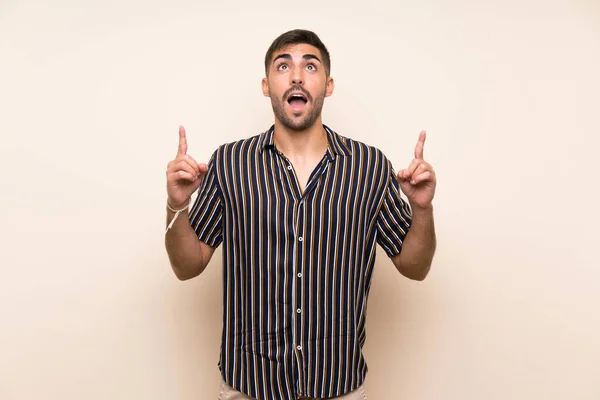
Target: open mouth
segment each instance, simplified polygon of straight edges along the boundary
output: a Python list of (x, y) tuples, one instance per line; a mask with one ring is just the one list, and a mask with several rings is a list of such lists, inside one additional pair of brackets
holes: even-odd
[(287, 100), (292, 109), (297, 110), (301, 110), (306, 105), (308, 100), (307, 99), (305, 95), (301, 93), (292, 93), (288, 98)]

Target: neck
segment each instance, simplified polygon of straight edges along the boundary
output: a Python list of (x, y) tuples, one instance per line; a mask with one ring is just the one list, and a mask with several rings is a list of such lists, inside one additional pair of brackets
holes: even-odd
[(321, 157), (325, 152), (328, 146), (327, 134), (323, 126), (321, 118), (318, 118), (312, 126), (304, 130), (299, 131), (290, 129), (285, 126), (278, 120), (275, 121), (274, 140), (277, 149), (285, 154), (289, 157), (311, 157), (316, 156)]

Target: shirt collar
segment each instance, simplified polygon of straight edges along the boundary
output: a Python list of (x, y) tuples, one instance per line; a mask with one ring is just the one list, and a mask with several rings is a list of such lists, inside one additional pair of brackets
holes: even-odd
[[(325, 125), (323, 126), (327, 134), (329, 144), (328, 149), (328, 153), (331, 152), (334, 159), (336, 155), (343, 156), (350, 156), (352, 152), (345, 139)], [(262, 133), (259, 138), (259, 148), (261, 151), (269, 147), (274, 148), (274, 124), (267, 131)]]

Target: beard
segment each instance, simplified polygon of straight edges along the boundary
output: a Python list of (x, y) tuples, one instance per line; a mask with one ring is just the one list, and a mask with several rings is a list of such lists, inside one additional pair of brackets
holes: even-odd
[[(321, 114), (325, 96), (325, 90), (321, 93), (313, 100), (312, 96), (307, 91), (298, 87), (294, 87), (286, 92), (282, 99), (279, 99), (274, 96), (270, 97), (274, 114), (277, 120), (280, 121), (283, 126), (293, 131), (302, 131), (312, 127)], [(285, 112), (285, 106), (287, 103), (288, 93), (294, 91), (302, 91), (307, 97), (308, 101), (305, 107), (312, 105), (310, 109), (303, 109), (304, 116), (292, 111), (292, 116)]]

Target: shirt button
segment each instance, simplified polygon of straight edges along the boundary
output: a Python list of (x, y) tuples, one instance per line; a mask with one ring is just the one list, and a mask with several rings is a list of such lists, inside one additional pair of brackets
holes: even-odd
[(303, 237), (299, 237), (299, 239), (298, 239), (300, 242), (303, 241)]
[(301, 351), (302, 349), (302, 348), (299, 344), (297, 347), (297, 350)]
[(297, 309), (297, 313), (301, 313), (301, 309)]
[(290, 165), (288, 165), (287, 169), (290, 170), (292, 170), (292, 166)]
[(297, 275), (300, 279), (302, 277), (302, 273), (298, 273)]

